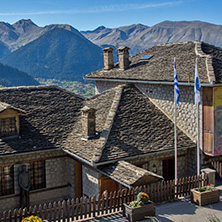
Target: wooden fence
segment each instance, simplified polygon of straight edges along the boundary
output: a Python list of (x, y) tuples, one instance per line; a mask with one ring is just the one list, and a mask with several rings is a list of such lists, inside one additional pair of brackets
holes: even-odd
[(173, 200), (176, 198), (184, 196), (189, 196), (192, 188), (201, 187), (199, 186), (207, 185), (208, 181), (208, 175), (201, 175), (197, 177), (196, 176), (183, 178), (178, 180), (177, 185), (175, 185), (175, 181), (165, 181), (154, 184), (138, 187), (130, 189), (121, 190), (117, 192), (112, 192), (108, 194), (107, 198), (101, 195), (90, 197), (81, 198), (79, 199), (65, 200), (61, 202), (57, 202), (31, 207), (28, 209), (16, 209), (13, 211), (10, 210), (6, 212), (6, 211), (0, 214), (0, 222), (19, 222), (26, 217), (32, 215), (36, 215), (50, 222), (52, 221), (65, 222), (74, 221), (92, 218), (103, 215), (121, 211), (123, 203), (128, 203), (133, 200), (135, 200), (137, 194), (141, 191), (145, 192), (150, 195), (150, 199), (156, 203), (159, 203), (165, 201)]
[(210, 162), (210, 168), (212, 168), (216, 170), (216, 177), (220, 179), (222, 179), (222, 160), (216, 160), (218, 161), (214, 161)]

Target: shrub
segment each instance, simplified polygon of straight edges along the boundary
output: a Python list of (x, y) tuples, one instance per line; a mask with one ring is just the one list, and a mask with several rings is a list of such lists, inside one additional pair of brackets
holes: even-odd
[(42, 222), (42, 219), (37, 216), (33, 216), (32, 214), (32, 216), (24, 218), (22, 221), (23, 222)]
[(139, 194), (138, 192), (137, 199), (134, 201), (130, 202), (129, 206), (131, 207), (135, 207), (142, 206), (149, 203), (150, 200), (148, 195), (146, 193), (142, 192), (140, 192)]
[(201, 187), (197, 189), (197, 191), (202, 192), (209, 191), (213, 189), (215, 187), (213, 185), (209, 185), (209, 184), (205, 187)]

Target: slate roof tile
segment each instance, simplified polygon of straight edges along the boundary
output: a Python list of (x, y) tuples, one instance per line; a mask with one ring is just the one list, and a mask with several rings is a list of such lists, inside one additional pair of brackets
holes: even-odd
[(0, 98), (1, 102), (5, 102), (15, 107), (27, 111), (24, 115), (20, 116), (20, 138), (7, 140), (6, 141), (2, 140), (0, 144), (0, 154), (21, 152), (33, 150), (46, 149), (52, 147), (58, 147), (62, 141), (66, 139), (69, 133), (72, 129), (77, 117), (80, 113), (80, 109), (82, 106), (84, 99), (72, 93), (70, 93), (55, 86), (40, 86), (36, 87), (18, 87), (4, 88), (0, 89)]
[[(88, 103), (95, 104), (91, 107), (101, 111), (96, 111), (96, 129), (101, 136), (103, 132), (107, 116), (111, 113), (112, 124), (102, 139), (99, 136), (93, 139), (86, 141), (81, 140), (82, 135), (81, 134), (82, 128), (80, 118), (75, 125), (72, 132), (69, 136), (67, 141), (63, 144), (64, 148), (88, 161), (93, 161), (94, 163), (98, 163), (115, 160), (123, 158), (155, 152), (174, 149), (174, 125), (153, 103), (132, 85), (128, 86), (120, 86), (109, 90), (91, 101), (89, 99)], [(181, 130), (178, 130), (178, 148), (187, 148), (194, 147), (195, 143), (190, 140)], [(118, 105), (115, 112), (109, 112), (112, 106), (112, 102)], [(121, 91), (118, 103), (114, 100)]]
[(111, 164), (98, 167), (98, 169), (106, 175), (119, 181), (124, 185), (132, 186), (137, 183), (140, 179), (146, 178), (150, 178), (150, 180), (154, 179), (154, 177), (157, 181), (163, 179), (162, 177), (154, 173), (142, 168), (136, 166), (132, 164), (125, 161), (118, 161), (118, 162)]
[[(193, 41), (195, 42), (172, 43), (163, 45), (158, 45), (144, 51), (130, 58), (131, 63), (129, 69), (124, 70), (119, 70), (118, 63), (116, 63), (113, 69), (107, 71), (103, 69), (96, 71), (86, 75), (86, 79), (101, 79), (99, 80), (108, 79), (134, 80), (151, 81), (156, 81), (173, 82), (174, 79), (173, 72), (174, 74), (173, 67), (174, 56), (176, 59), (177, 70), (178, 76), (178, 82), (194, 82), (195, 66), (196, 58), (198, 58), (198, 70), (201, 83), (209, 83), (216, 79), (217, 84), (221, 82), (221, 65), (222, 53), (222, 49), (202, 42)], [(209, 78), (209, 70), (211, 66), (206, 66), (207, 58), (213, 67), (212, 71), (214, 78)], [(139, 60), (145, 55), (154, 55), (146, 62)]]
[[(160, 151), (174, 149), (174, 145), (173, 123), (146, 97), (132, 85), (121, 85), (89, 99), (88, 100), (54, 86), (28, 87), (0, 89), (0, 95), (1, 101), (26, 111), (26, 113), (20, 116), (21, 124), (20, 138), (5, 140), (0, 140), (0, 155), (12, 153), (53, 148), (61, 146), (67, 151), (89, 162), (98, 163), (117, 160), (123, 158)], [(97, 135), (93, 138), (86, 141), (82, 140), (81, 109), (85, 106), (96, 109), (96, 127)], [(178, 130), (178, 148), (187, 148), (195, 145), (182, 131)]]

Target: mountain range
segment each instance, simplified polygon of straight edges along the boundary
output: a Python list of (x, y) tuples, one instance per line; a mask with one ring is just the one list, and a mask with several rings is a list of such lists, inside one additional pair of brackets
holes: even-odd
[[(69, 25), (61, 25), (57, 24), (40, 27), (33, 23), (30, 19), (26, 20), (24, 19), (12, 24), (0, 22), (0, 62), (19, 69), (37, 78), (65, 80), (78, 81), (83, 81), (83, 75), (99, 69), (103, 67), (103, 61), (102, 48), (111, 46), (115, 49), (121, 46), (127, 46), (131, 48), (130, 53), (133, 55), (155, 45), (176, 42), (190, 41), (197, 40), (206, 42), (218, 46), (222, 47), (222, 26), (199, 21), (181, 21), (177, 22), (167, 21), (162, 22), (151, 27), (145, 25), (139, 24), (115, 28), (108, 28), (101, 26), (93, 30), (80, 32), (76, 29)], [(117, 55), (114, 61), (117, 61)]]
[(94, 71), (102, 67), (103, 61), (102, 49), (85, 38), (79, 31), (68, 25), (51, 25), (43, 27), (39, 27), (30, 20), (21, 20), (12, 25), (2, 23), (0, 27), (4, 27), (5, 33), (0, 35), (0, 40), (7, 46), (11, 53), (5, 55), (1, 58), (1, 62), (10, 66), (15, 67), (36, 77), (51, 79), (83, 81), (83, 75), (92, 71)]
[(151, 27), (140, 24), (121, 27), (112, 29), (101, 26), (96, 29), (92, 31), (82, 31), (81, 33), (87, 38), (94, 43), (100, 46), (107, 44), (115, 46), (127, 46), (131, 48), (131, 55), (135, 54), (153, 46), (159, 44), (163, 44), (177, 42), (193, 41), (194, 40), (202, 41), (218, 46), (222, 46), (222, 26), (199, 21), (181, 21), (177, 22), (169, 21), (165, 21)]

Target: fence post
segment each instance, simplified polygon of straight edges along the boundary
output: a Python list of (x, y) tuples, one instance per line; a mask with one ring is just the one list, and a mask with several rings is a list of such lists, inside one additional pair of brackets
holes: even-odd
[(3, 221), (6, 222), (7, 220), (7, 215), (5, 210), (3, 213)]
[(112, 207), (114, 212), (118, 211), (117, 210), (117, 204), (116, 193), (118, 192), (114, 191), (113, 196), (113, 207)]
[(44, 217), (42, 215), (42, 205), (40, 203), (39, 208), (39, 214), (40, 218)]
[(76, 220), (78, 220), (79, 214), (79, 198), (77, 198), (76, 201)]
[(57, 205), (55, 201), (53, 204), (53, 221), (56, 222), (57, 218)]
[(9, 221), (12, 222), (12, 212), (13, 211), (9, 210), (8, 215)]
[(48, 215), (49, 213), (48, 220), (50, 222), (52, 221), (52, 205), (53, 204), (49, 203), (49, 210)]
[(24, 214), (24, 218), (28, 216), (27, 209), (28, 208), (24, 208), (23, 210)]
[(65, 222), (66, 218), (65, 219), (66, 215), (66, 204), (65, 199), (62, 203), (62, 212), (63, 222)]
[(14, 221), (17, 222), (17, 210), (15, 208), (14, 213)]
[(91, 198), (93, 198), (93, 217), (95, 217), (96, 211), (96, 196), (95, 195)]
[(71, 203), (71, 220), (74, 221), (74, 204), (75, 206), (74, 198), (72, 198)]
[(88, 218), (87, 217), (87, 213), (88, 209), (87, 204), (88, 206), (87, 202), (88, 204), (88, 197), (85, 197), (84, 202), (84, 209), (85, 207), (84, 212), (84, 219)]
[(45, 204), (43, 205), (44, 209), (44, 219), (47, 220), (47, 205)]
[(67, 222), (71, 221), (70, 220), (70, 200), (67, 200)]
[(37, 215), (37, 206), (35, 204), (34, 209), (33, 215), (34, 214), (36, 217)]
[(22, 209), (20, 207), (19, 212), (19, 221), (21, 222), (22, 220)]
[(61, 201), (59, 201), (58, 204), (58, 222), (60, 222), (61, 218)]

